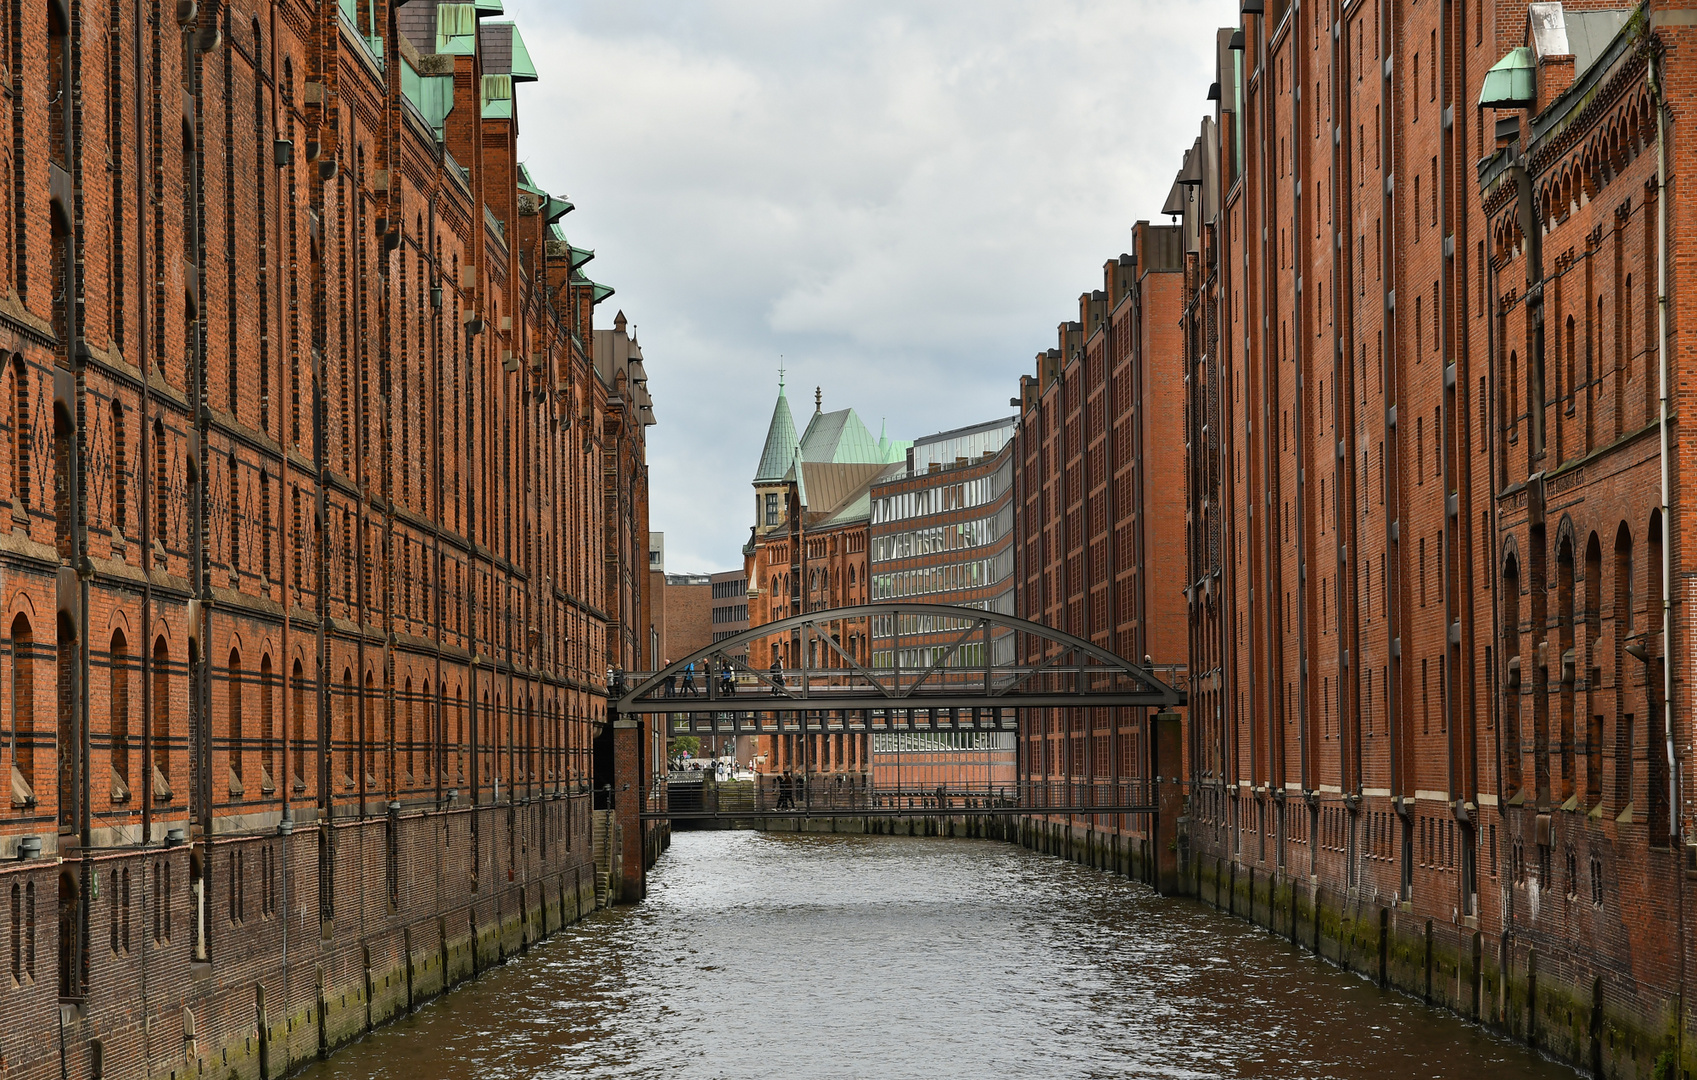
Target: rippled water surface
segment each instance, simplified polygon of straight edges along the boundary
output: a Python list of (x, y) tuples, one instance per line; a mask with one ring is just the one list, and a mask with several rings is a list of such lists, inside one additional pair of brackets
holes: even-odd
[(1450, 1016), (1345, 974), (1240, 921), (1193, 903), (1165, 899), (1123, 879), (995, 842), (722, 832), (680, 834), (650, 876), (650, 897), (639, 906), (599, 913), (302, 1074), (312, 1080), (559, 1077), (1008, 1078), (1113, 1077), (1245, 1077), (1570, 1079), (1576, 1074)]

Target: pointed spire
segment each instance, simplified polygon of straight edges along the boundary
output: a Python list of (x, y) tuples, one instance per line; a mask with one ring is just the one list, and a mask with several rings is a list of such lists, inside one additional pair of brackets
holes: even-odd
[(817, 414), (822, 411), (822, 391), (821, 387), (816, 385), (815, 394), (815, 410)]
[(754, 483), (781, 482), (788, 467), (799, 452), (800, 443), (784, 389), (784, 385), (780, 376), (779, 392), (774, 408)]

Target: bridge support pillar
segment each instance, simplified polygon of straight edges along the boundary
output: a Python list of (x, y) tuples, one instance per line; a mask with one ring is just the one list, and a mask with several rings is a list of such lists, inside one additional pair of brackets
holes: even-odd
[(618, 898), (619, 903), (637, 903), (646, 896), (646, 864), (645, 825), (640, 815), (648, 781), (645, 764), (643, 723), (637, 719), (618, 718), (614, 722), (615, 792), (614, 815), (620, 847)]
[(1183, 764), (1182, 757), (1183, 733), (1179, 714), (1170, 710), (1152, 714), (1149, 722), (1157, 812), (1154, 816), (1154, 885), (1162, 895), (1177, 895), (1185, 892), (1188, 880), (1184, 865), (1184, 839), (1181, 835), (1181, 820), (1184, 814)]

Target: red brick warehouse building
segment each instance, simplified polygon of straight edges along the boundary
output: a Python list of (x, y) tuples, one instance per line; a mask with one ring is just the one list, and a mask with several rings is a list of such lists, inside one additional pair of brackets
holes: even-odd
[[(869, 596), (868, 531), (872, 513), (871, 493), (874, 482), (901, 469), (907, 444), (873, 437), (852, 408), (824, 413), (821, 394), (816, 388), (815, 411), (798, 437), (782, 381), (754, 480), (756, 518), (744, 555), (748, 625), (752, 629), (799, 614), (866, 604)], [(849, 731), (803, 735), (797, 732), (756, 735), (756, 769), (764, 773), (821, 772), (862, 783), (871, 775), (867, 736)], [(844, 656), (863, 667), (870, 663), (869, 628), (865, 617), (831, 620), (829, 646), (815, 639), (805, 652), (799, 632), (749, 642), (747, 664), (764, 672), (775, 662), (787, 671), (837, 669), (846, 680), (853, 669)]]
[[(5, 971), (0, 974), (0, 1069), (6, 1076), (187, 1074), (276, 1075), (528, 942), (594, 902), (590, 788), (609, 668), (645, 667), (647, 500), (644, 430), (654, 420), (639, 351), (623, 329), (594, 330), (594, 308), (612, 292), (582, 276), (591, 252), (569, 245), (555, 223), (571, 206), (541, 190), (518, 163), (518, 85), (538, 76), (516, 26), (488, 20), (500, 3), (305, 4), (292, 0), (167, 5), (45, 0), (0, 12), (10, 120), (0, 301), (0, 498), (10, 523), (0, 541), (0, 905)], [(655, 841), (632, 833), (626, 862)]]
[[(1013, 446), (1014, 559), (1017, 615), (1089, 641), (1136, 663), (1148, 658), (1156, 676), (1174, 686), (1182, 683), (1187, 653), (1184, 583), (1184, 423), (1186, 382), (1179, 364), (1185, 271), (1179, 228), (1139, 222), (1133, 229), (1133, 251), (1104, 264), (1103, 288), (1080, 296), (1078, 318), (1058, 326), (1056, 347), (1037, 355), (1035, 374), (1020, 378), (1019, 424)], [(1092, 708), (1025, 710), (1019, 744), (1021, 779), (1041, 783), (1092, 783), (1150, 776), (1149, 709)], [(1134, 874), (1153, 871), (1146, 815), (1067, 818), (1062, 843), (1131, 863)], [(1020, 662), (1041, 663), (1045, 656), (1026, 656)]]
[(1659, 6), (1246, 2), (1241, 27), (1219, 32), (1213, 106), (1174, 184), (1183, 237), (1188, 543), (1184, 574), (1190, 627), (1191, 875), (1201, 894), (1355, 966), (1611, 1076), (1647, 1076), (1660, 1055), (1690, 1071), (1686, 871), (1694, 864), (1682, 770), (1690, 737), (1688, 574), (1682, 572), (1679, 486), (1689, 454), (1675, 423), (1692, 360), (1677, 329), (1683, 248), (1694, 240), (1673, 181), (1685, 159), (1669, 129), (1691, 104), (1690, 18)]

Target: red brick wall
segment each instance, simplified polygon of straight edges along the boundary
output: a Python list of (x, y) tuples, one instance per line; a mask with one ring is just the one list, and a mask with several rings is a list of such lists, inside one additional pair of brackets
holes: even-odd
[[(1193, 845), (1201, 886), (1271, 922), (1304, 905), (1333, 906), (1342, 936), (1391, 934), (1389, 977), (1567, 1057), (1638, 1075), (1690, 1019), (1680, 1009), (1684, 918), (1675, 902), (1681, 856), (1666, 835), (1689, 811), (1656, 795), (1664, 782), (1657, 669), (1624, 653), (1635, 642), (1652, 660), (1690, 647), (1689, 632), (1661, 640), (1658, 460), (1651, 303), (1642, 283), (1655, 277), (1654, 111), (1648, 105), (1646, 63), (1659, 56), (1675, 106), (1690, 95), (1682, 26), (1636, 23), (1569, 100), (1552, 102), (1543, 123), (1520, 117), (1544, 259), (1538, 272), (1519, 228), (1514, 184), (1491, 157), (1496, 111), (1476, 108), (1484, 70), (1525, 38), (1524, 6), (1292, 9), (1269, 3), (1266, 18), (1246, 17), (1241, 55), (1221, 46), (1220, 101), (1197, 146), (1212, 166), (1184, 229), (1195, 251), (1186, 281), (1187, 477)], [(1675, 680), (1675, 748), (1684, 755), (1686, 683)], [(1676, 387), (1685, 367), (1673, 305), (1668, 357)], [(1561, 1014), (1591, 1015), (1595, 999), (1603, 1030), (1556, 1023)], [(1674, 508), (1685, 450), (1675, 438), (1670, 458)], [(1438, 975), (1409, 962), (1407, 948), (1424, 949)], [(1239, 178), (1233, 141), (1240, 126), (1245, 147)], [(1671, 251), (1688, 226), (1671, 214)], [(1676, 260), (1667, 293), (1676, 298), (1683, 265)], [(1242, 59), (1242, 109), (1231, 65)]]
[[(589, 749), (608, 663), (635, 650), (614, 631), (639, 620), (647, 527), (643, 431), (580, 344), (592, 339), (590, 285), (567, 282), (535, 216), (519, 205), (515, 122), (477, 116), (478, 61), (449, 57), (462, 104), (447, 120), (448, 169), (419, 117), (397, 101), (353, 35), (337, 31), (335, 5), (202, 5), (206, 44), (189, 79), (173, 14), (137, 24), (134, 6), (88, 0), (57, 42), (42, 18), (1, 26), (15, 85), (46, 86), (50, 55), (62, 55), (80, 89), (62, 150), (46, 108), (17, 102), (0, 275), (1, 509), (0, 676), (8, 685), (0, 731), (18, 731), (17, 701), (33, 701), (33, 730), (0, 750), (0, 777), (19, 771), (19, 798), (0, 803), (0, 859), (11, 859), (23, 835), (44, 839), (42, 862), (0, 864), (0, 907), (36, 887), (35, 974), (0, 986), (0, 1012), (19, 1021), (0, 1040), (7, 1076), (57, 1071), (56, 1016), (60, 876), (77, 899), (87, 973), (72, 980), (87, 1006), (66, 1037), (72, 1071), (86, 1074), (93, 1036), (107, 1040), (107, 1076), (196, 1067), (251, 1049), (256, 987), (279, 1027), (271, 1074), (317, 1051), (317, 963), (328, 999), (371, 993), (380, 1019), (409, 979), (402, 943), (412, 941), (418, 985), (443, 978), (426, 958), (456, 949), (479, 927), (491, 957), (541, 932), (529, 920), (587, 880)], [(204, 882), (210, 979), (191, 980), (190, 868)], [(172, 939), (151, 940), (170, 864)], [(131, 946), (112, 950), (107, 930), (129, 913)], [(291, 164), (273, 164), (275, 140), (293, 142)], [(181, 1038), (184, 1006), (197, 1016), (194, 1042)], [(55, 235), (75, 241), (75, 261), (60, 260)], [(292, 952), (284, 947), (284, 911), (296, 915)], [(528, 797), (518, 809), (467, 808)]]
[[(865, 603), (868, 524), (867, 519), (808, 528), (805, 537), (809, 586), (806, 592), (808, 612)], [(759, 772), (785, 772), (802, 769), (804, 760), (809, 771), (858, 772), (867, 769), (868, 754), (866, 736), (841, 735), (833, 743), (827, 735), (796, 735), (756, 735)], [(797, 562), (790, 530), (783, 528), (755, 539), (755, 549), (749, 560), (752, 589), (760, 592), (748, 598), (750, 630), (801, 613), (792, 604), (791, 579)], [(767, 639), (754, 639), (748, 651), (748, 666), (764, 673), (776, 657), (787, 671), (799, 668), (801, 661), (786, 633)], [(869, 662), (865, 619), (830, 623), (831, 632), (863, 665)], [(826, 652), (811, 662), (816, 667), (844, 667), (840, 658)], [(824, 571), (825, 588), (811, 588), (814, 571)], [(855, 587), (848, 588), (852, 566)]]
[(712, 607), (711, 584), (689, 585), (666, 584), (662, 590), (664, 597), (664, 618), (655, 620), (662, 628), (660, 650), (662, 663), (680, 659), (712, 644)]
[[(1183, 672), (1186, 648), (1182, 592), (1185, 518), (1183, 475), (1184, 372), (1172, 359), (1182, 351), (1179, 322), (1184, 300), (1182, 267), (1175, 257), (1176, 230), (1144, 222), (1134, 228), (1134, 254), (1106, 263), (1103, 289), (1079, 297), (1079, 321), (1060, 324), (1056, 349), (1039, 355), (1035, 379), (1023, 384), (1025, 406), (1014, 450), (1019, 615), (1082, 637), (1139, 664), (1145, 656)], [(1021, 744), (1021, 776), (1032, 781), (1109, 781), (1150, 776), (1146, 709), (1030, 710)], [(1143, 835), (1141, 819), (1102, 820), (1096, 826)]]

